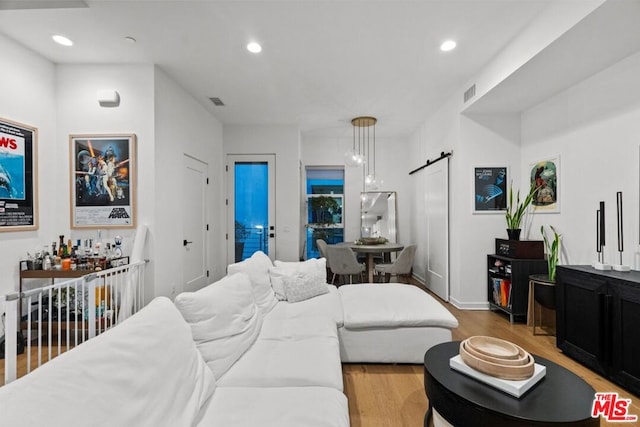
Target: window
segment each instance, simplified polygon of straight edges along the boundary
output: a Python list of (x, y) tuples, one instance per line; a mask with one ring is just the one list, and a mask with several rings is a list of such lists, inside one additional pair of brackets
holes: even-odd
[(344, 197), (344, 169), (327, 167), (308, 167), (306, 171), (306, 208), (307, 212), (306, 225), (306, 259), (320, 257), (316, 243), (316, 239), (323, 239), (329, 244), (338, 243), (344, 241), (344, 219), (343, 215)]

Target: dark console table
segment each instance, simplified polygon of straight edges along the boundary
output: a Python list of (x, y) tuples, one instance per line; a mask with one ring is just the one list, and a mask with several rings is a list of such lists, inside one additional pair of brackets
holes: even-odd
[(556, 281), (556, 327), (557, 345), (564, 353), (640, 397), (640, 271), (621, 272), (596, 270), (590, 266), (558, 266)]
[(428, 426), (429, 419), (434, 408), (446, 421), (457, 427), (472, 426), (510, 427), (517, 426), (583, 426), (596, 427), (600, 425), (599, 418), (591, 418), (591, 408), (595, 393), (594, 389), (582, 379), (565, 368), (539, 356), (534, 356), (536, 363), (546, 366), (546, 375), (541, 381), (520, 398), (516, 398), (451, 369), (448, 360), (459, 353), (459, 342), (447, 342), (433, 347), (426, 352), (424, 360), (425, 370), (425, 388), (429, 402), (429, 409), (425, 417), (424, 426)]

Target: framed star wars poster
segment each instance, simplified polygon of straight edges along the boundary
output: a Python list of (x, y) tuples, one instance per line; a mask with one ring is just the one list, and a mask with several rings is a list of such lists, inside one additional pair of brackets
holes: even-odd
[(33, 127), (8, 120), (0, 118), (0, 232), (36, 230), (38, 226), (37, 197), (37, 129)]
[(131, 134), (115, 135), (70, 135), (70, 153), (71, 187), (70, 197), (71, 211), (71, 228), (79, 229), (112, 228), (135, 228), (136, 179), (135, 135)]

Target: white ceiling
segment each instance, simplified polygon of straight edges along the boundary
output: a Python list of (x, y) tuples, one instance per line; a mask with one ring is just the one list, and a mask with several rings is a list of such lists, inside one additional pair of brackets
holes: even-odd
[[(305, 136), (351, 137), (350, 119), (358, 115), (372, 115), (378, 118), (377, 133), (379, 137), (408, 136), (438, 107), (484, 66), (552, 0), (327, 0), (249, 1), (141, 0), (23, 1), (0, 1), (0, 32), (56, 63), (153, 63), (159, 66), (226, 124), (297, 124)], [(68, 48), (53, 44), (51, 34), (64, 34), (76, 43)], [(458, 49), (448, 53), (439, 52), (439, 44), (449, 37), (458, 41)], [(263, 52), (257, 55), (250, 54), (244, 46), (252, 39), (262, 44)], [(226, 105), (215, 108), (208, 97), (220, 97)], [(127, 36), (136, 38), (135, 45), (124, 40)]]

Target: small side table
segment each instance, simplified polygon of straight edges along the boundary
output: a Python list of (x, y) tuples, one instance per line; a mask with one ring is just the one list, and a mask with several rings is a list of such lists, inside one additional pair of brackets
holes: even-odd
[[(552, 326), (555, 332), (555, 282), (551, 281), (546, 274), (529, 275), (528, 315), (527, 313), (527, 325), (533, 327), (533, 335), (546, 335), (544, 334), (536, 333), (536, 327), (543, 330), (543, 321), (544, 317), (550, 317), (553, 319)], [(543, 316), (544, 312), (553, 314), (553, 316)], [(545, 334), (547, 335), (556, 335), (555, 334)], [(537, 324), (539, 319), (540, 325)], [(543, 308), (545, 309), (543, 313)]]

